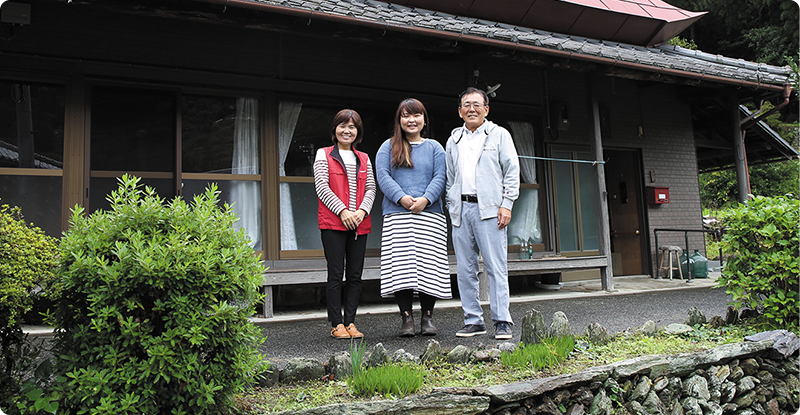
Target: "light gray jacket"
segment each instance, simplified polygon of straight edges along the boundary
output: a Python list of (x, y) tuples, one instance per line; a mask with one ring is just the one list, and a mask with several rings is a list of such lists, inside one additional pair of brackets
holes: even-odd
[[(514, 201), (518, 198), (520, 185), (518, 156), (510, 134), (506, 129), (486, 120), (477, 130), (484, 138), (481, 151), (476, 168), (476, 182), (479, 212), (482, 220), (496, 218), (500, 207), (512, 209)], [(445, 193), (446, 197), (446, 204), (453, 226), (459, 227), (461, 223), (461, 193), (462, 173), (459, 168), (459, 150), (457, 145), (461, 138), (468, 130), (463, 126), (453, 130), (446, 144), (446, 168), (447, 176)]]

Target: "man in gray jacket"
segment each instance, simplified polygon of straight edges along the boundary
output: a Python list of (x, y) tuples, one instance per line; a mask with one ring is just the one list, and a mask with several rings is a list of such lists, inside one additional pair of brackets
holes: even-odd
[(480, 304), (478, 275), (479, 253), (482, 254), (489, 283), (491, 318), (495, 323), (495, 339), (510, 339), (512, 335), (511, 327), (513, 323), (509, 309), (509, 290), (507, 268), (507, 226), (510, 222), (513, 203), (519, 195), (519, 163), (511, 135), (506, 129), (486, 120), (489, 110), (488, 96), (484, 91), (470, 87), (460, 95), (458, 112), (465, 125), (453, 130), (446, 144), (447, 179), (446, 184), (446, 202), (453, 227), (452, 237), (457, 263), (457, 279), (464, 317), (465, 326), (455, 334), (460, 337), (469, 337), (486, 333), (482, 308)]

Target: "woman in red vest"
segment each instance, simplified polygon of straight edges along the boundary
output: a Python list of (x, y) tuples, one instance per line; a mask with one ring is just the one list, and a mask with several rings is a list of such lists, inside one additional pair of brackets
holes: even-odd
[[(328, 271), (327, 288), (328, 320), (332, 323), (331, 336), (338, 339), (360, 338), (364, 335), (356, 328), (354, 321), (362, 289), (361, 278), (368, 234), (371, 230), (371, 219), (369, 215), (376, 192), (376, 187), (371, 163), (366, 153), (355, 150), (355, 145), (363, 140), (363, 124), (360, 116), (355, 110), (343, 109), (333, 119), (331, 131), (333, 146), (319, 149), (314, 164), (315, 186), (319, 200), (318, 219)], [(344, 297), (344, 315), (342, 315), (342, 297), (343, 276), (346, 282)]]

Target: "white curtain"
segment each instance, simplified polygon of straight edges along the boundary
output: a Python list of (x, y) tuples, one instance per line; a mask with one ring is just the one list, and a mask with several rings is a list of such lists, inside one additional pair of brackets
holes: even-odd
[[(535, 148), (533, 126), (529, 123), (525, 122), (509, 121), (509, 125), (512, 131), (512, 137), (519, 156), (535, 156)], [(532, 184), (537, 183), (536, 178), (535, 160), (521, 157), (519, 160), (521, 177), (525, 183)]]
[[(279, 141), (279, 175), (282, 177), (286, 175), (284, 164), (286, 160), (292, 140), (294, 132), (302, 107), (302, 103), (296, 102), (288, 102), (282, 101), (279, 105), (278, 135)], [(280, 194), (281, 236), (281, 250), (297, 250), (297, 241), (292, 207), (291, 194), (289, 183), (280, 183)]]
[[(249, 98), (239, 97), (237, 101), (234, 128), (234, 138), (232, 168), (231, 174), (259, 174), (259, 135), (258, 102), (257, 98)], [(233, 209), (239, 220), (237, 227), (244, 228), (251, 241), (251, 246), (257, 249), (261, 248), (261, 206), (259, 181), (232, 181), (230, 193)]]
[[(535, 243), (541, 243), (541, 227), (538, 209), (538, 189), (521, 189), (519, 198), (515, 201), (512, 217), (512, 221), (509, 226), (509, 243), (519, 243), (523, 241), (531, 241)], [(509, 121), (512, 137), (519, 156), (535, 156), (535, 148), (533, 127), (530, 123), (524, 122)], [(519, 157), (521, 179), (524, 183), (533, 184), (537, 183), (535, 160), (529, 158)]]

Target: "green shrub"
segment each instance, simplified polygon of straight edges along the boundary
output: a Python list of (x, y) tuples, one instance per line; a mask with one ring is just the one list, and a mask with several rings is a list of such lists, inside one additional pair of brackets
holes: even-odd
[(45, 291), (41, 289), (52, 281), (58, 258), (58, 247), (57, 240), (46, 235), (38, 228), (24, 222), (20, 208), (4, 205), (0, 207), (0, 359), (0, 407), (7, 408), (11, 405), (10, 398), (19, 392), (21, 378), (23, 374), (33, 369), (38, 348), (28, 341), (20, 326), (23, 315), (30, 310), (36, 297)]
[(798, 276), (800, 272), (800, 259), (797, 254), (800, 249), (800, 240), (798, 233), (800, 201), (793, 197), (781, 197), (769, 198), (756, 196), (745, 204), (729, 211), (724, 216), (725, 224), (729, 228), (723, 238), (722, 247), (725, 252), (735, 253), (728, 261), (717, 284), (726, 288), (726, 292), (733, 297), (733, 304), (738, 308), (747, 307), (758, 311), (773, 322), (778, 327), (792, 327), (797, 325), (798, 307)]
[(80, 414), (217, 414), (230, 405), (230, 398), (260, 370), (256, 348), (263, 340), (259, 330), (247, 320), (260, 297), (259, 290), (263, 268), (249, 245), (244, 232), (234, 230), (235, 217), (230, 206), (219, 207), (217, 187), (213, 185), (188, 204), (178, 197), (167, 203), (150, 188), (141, 189), (138, 178), (125, 176), (120, 181), (120, 187), (108, 197), (112, 209), (85, 216), (82, 208), (76, 206), (71, 219), (71, 227), (62, 240), (58, 287), (56, 291), (54, 321), (58, 375), (66, 379), (58, 385), (63, 411)]
[(564, 337), (542, 339), (542, 342), (534, 344), (526, 344), (510, 352), (501, 352), (501, 361), (503, 366), (518, 369), (522, 369), (529, 368), (535, 370), (554, 365), (564, 360), (574, 348), (575, 344), (573, 336), (562, 336)]

